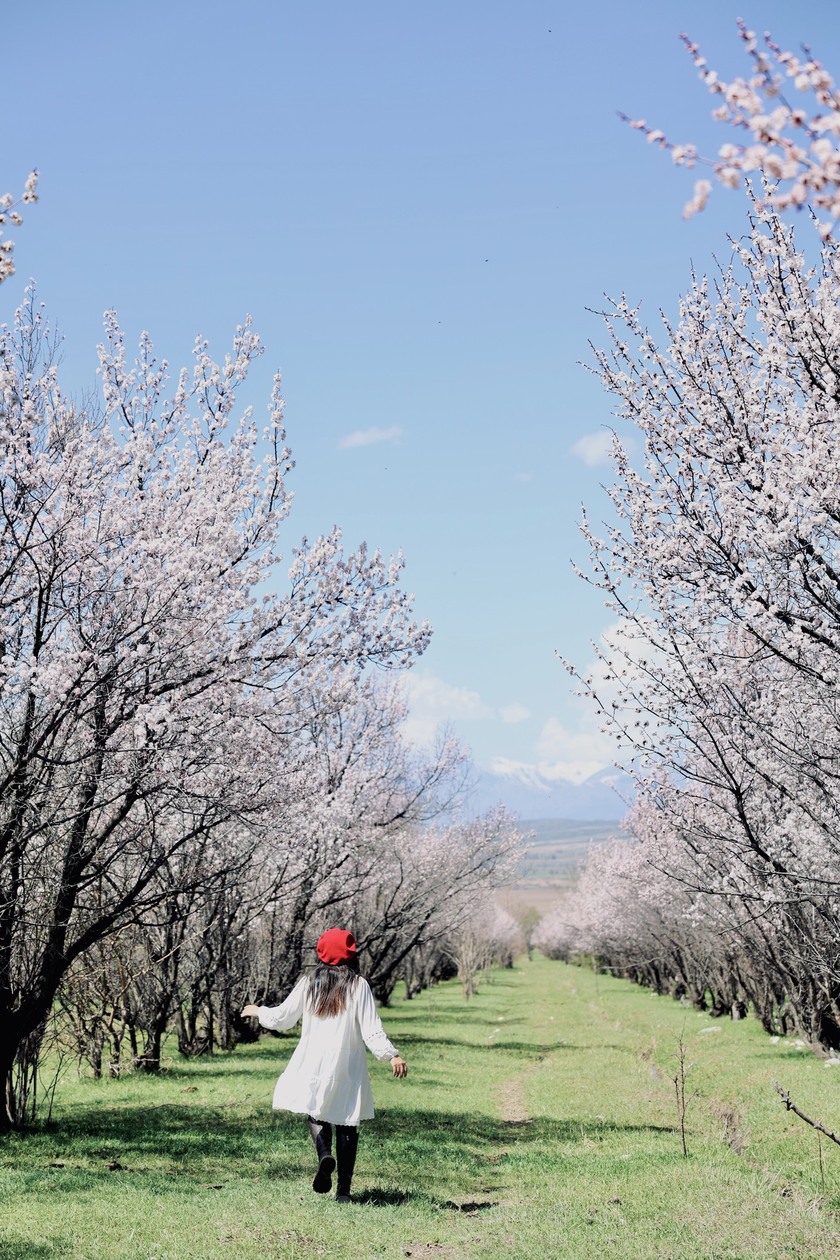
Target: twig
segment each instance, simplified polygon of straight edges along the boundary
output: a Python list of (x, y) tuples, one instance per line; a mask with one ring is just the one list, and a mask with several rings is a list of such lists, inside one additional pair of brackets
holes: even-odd
[(822, 1135), (818, 1130), (817, 1135), (820, 1174), (821, 1184), (821, 1190), (824, 1195), (825, 1192), (825, 1175), (822, 1145)]
[(686, 1112), (689, 1099), (686, 1094), (686, 1080), (687, 1072), (691, 1069), (686, 1064), (686, 1049), (683, 1030), (680, 1034), (678, 1042), (677, 1060), (678, 1068), (677, 1072), (672, 1079), (675, 1087), (677, 1110), (683, 1157), (687, 1158), (688, 1154), (686, 1138)]
[(814, 1120), (801, 1111), (793, 1102), (788, 1092), (782, 1088), (775, 1080), (773, 1085), (783, 1102), (787, 1110), (791, 1111), (806, 1123), (840, 1147), (840, 1137), (828, 1129), (820, 1122)]

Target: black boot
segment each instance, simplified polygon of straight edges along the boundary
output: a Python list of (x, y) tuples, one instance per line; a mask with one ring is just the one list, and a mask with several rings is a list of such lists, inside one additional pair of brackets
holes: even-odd
[(332, 1126), (327, 1122), (317, 1121), (311, 1115), (308, 1119), (310, 1132), (319, 1160), (318, 1170), (312, 1182), (312, 1188), (317, 1193), (328, 1193), (332, 1187), (332, 1173), (336, 1166), (336, 1162), (332, 1155)]
[(336, 1125), (336, 1149), (338, 1165), (337, 1190), (336, 1199), (340, 1202), (350, 1202), (350, 1189), (355, 1164), (358, 1142), (358, 1128), (353, 1126)]

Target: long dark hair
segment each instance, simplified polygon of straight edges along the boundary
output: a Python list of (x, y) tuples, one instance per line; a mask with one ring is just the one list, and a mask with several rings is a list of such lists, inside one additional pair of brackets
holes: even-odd
[(318, 1017), (334, 1017), (344, 1011), (359, 979), (358, 961), (355, 957), (342, 964), (330, 965), (319, 962), (309, 978), (308, 1003), (310, 1011)]

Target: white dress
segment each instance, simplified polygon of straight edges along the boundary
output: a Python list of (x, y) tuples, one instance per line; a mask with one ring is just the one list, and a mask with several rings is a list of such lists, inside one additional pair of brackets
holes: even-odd
[(384, 1032), (368, 982), (360, 977), (353, 987), (344, 1011), (333, 1017), (318, 1017), (307, 1008), (306, 997), (309, 981), (303, 976), (284, 1002), (276, 1008), (259, 1007), (259, 1022), (265, 1029), (284, 1031), (292, 1028), (302, 1018), (301, 1039), (275, 1088), (272, 1108), (309, 1115), (317, 1120), (344, 1125), (357, 1125), (361, 1120), (374, 1118), (373, 1100), (364, 1045), (380, 1060), (390, 1060), (398, 1053)]

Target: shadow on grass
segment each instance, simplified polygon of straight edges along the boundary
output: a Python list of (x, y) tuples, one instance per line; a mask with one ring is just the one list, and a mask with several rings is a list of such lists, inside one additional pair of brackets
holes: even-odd
[[(248, 1062), (243, 1062), (241, 1066), (230, 1066), (228, 1061), (207, 1060), (188, 1070), (181, 1068), (165, 1068), (158, 1078), (150, 1077), (153, 1082), (155, 1079), (175, 1085), (182, 1079), (194, 1088), (196, 1081), (215, 1080), (223, 1081), (228, 1080), (240, 1082), (245, 1077), (257, 1082), (267, 1079), (274, 1080), (286, 1067), (296, 1043), (291, 1044), (287, 1043), (287, 1051), (277, 1054), (276, 1058), (252, 1059)], [(134, 1078), (130, 1076), (125, 1078), (129, 1083)]]
[[(100, 1194), (106, 1185), (154, 1182), (155, 1194), (204, 1195), (208, 1189), (255, 1179), (294, 1183), (311, 1176), (311, 1150), (304, 1117), (280, 1113), (261, 1119), (234, 1111), (199, 1107), (158, 1106), (152, 1109), (138, 1105), (77, 1111), (65, 1122), (47, 1125), (15, 1140), (14, 1151), (0, 1140), (0, 1157), (13, 1164), (18, 1176), (33, 1189), (42, 1187), (48, 1175), (51, 1195), (64, 1194), (77, 1200), (85, 1194)], [(407, 1169), (410, 1192), (395, 1185), (361, 1191), (355, 1201), (384, 1207), (419, 1202), (443, 1211), (476, 1212), (495, 1206), (495, 1200), (474, 1197), (488, 1190), (472, 1177), (486, 1178), (490, 1167), (537, 1158), (546, 1169), (563, 1160), (583, 1142), (605, 1143), (626, 1133), (662, 1135), (673, 1141), (671, 1125), (611, 1123), (609, 1119), (536, 1117), (511, 1121), (472, 1113), (388, 1108), (371, 1125), (363, 1125), (359, 1165), (378, 1180), (384, 1167)], [(0, 1241), (0, 1260), (39, 1260), (62, 1251), (36, 1249), (16, 1253)], [(464, 1203), (436, 1197), (444, 1187), (461, 1191)]]
[(549, 1043), (519, 1042), (496, 1040), (477, 1043), (455, 1039), (413, 1035), (400, 1035), (399, 1042), (401, 1047), (417, 1046), (421, 1049), (426, 1046), (436, 1047), (459, 1048), (484, 1052), (502, 1050), (533, 1059), (542, 1059), (546, 1054), (561, 1050), (590, 1050), (594, 1047), (580, 1046), (565, 1042)]
[(466, 1214), (472, 1214), (498, 1206), (498, 1201), (470, 1201), (458, 1202), (451, 1200), (442, 1201), (436, 1200), (425, 1194), (405, 1191), (397, 1191), (378, 1188), (371, 1188), (353, 1196), (353, 1201), (361, 1205), (375, 1207), (398, 1207), (421, 1203), (440, 1211), (451, 1211)]
[(377, 1207), (394, 1207), (405, 1206), (422, 1200), (427, 1201), (426, 1196), (405, 1191), (399, 1191), (377, 1188), (371, 1188), (353, 1195), (353, 1202), (363, 1205)]
[(24, 1239), (0, 1239), (0, 1260), (52, 1260), (67, 1254), (68, 1248), (65, 1244), (48, 1244), (35, 1242)]
[(74, 1109), (72, 1113), (0, 1141), (0, 1163), (12, 1164), (18, 1173), (39, 1175), (48, 1169), (57, 1180), (50, 1188), (56, 1191), (77, 1189), (80, 1177), (130, 1178), (137, 1173), (156, 1176), (163, 1194), (169, 1187), (183, 1193), (186, 1180), (195, 1181), (195, 1189), (204, 1191), (208, 1182), (226, 1182), (231, 1178), (251, 1178), (256, 1174), (272, 1178), (293, 1179), (301, 1175), (303, 1151), (308, 1152), (309, 1139), (304, 1118), (270, 1113), (256, 1115), (251, 1104), (222, 1109), (206, 1106), (122, 1104), (118, 1108)]
[(653, 1124), (625, 1124), (603, 1119), (590, 1119), (535, 1117), (522, 1120), (506, 1120), (466, 1113), (418, 1111), (411, 1112), (391, 1108), (379, 1113), (375, 1125), (377, 1142), (399, 1144), (401, 1155), (410, 1153), (421, 1159), (428, 1153), (433, 1162), (443, 1154), (460, 1161), (470, 1157), (495, 1156), (497, 1151), (518, 1144), (544, 1143), (547, 1147), (577, 1143), (583, 1138), (600, 1139), (620, 1133), (652, 1133), (673, 1134), (673, 1126)]
[[(495, 1016), (472, 1010), (453, 1010), (446, 1008), (429, 1013), (428, 1006), (422, 1009), (418, 1000), (417, 1014), (423, 1021), (423, 1026), (427, 1027), (439, 1021), (448, 1025), (471, 1025), (494, 1026), (500, 1021)], [(405, 1014), (405, 1008), (382, 1008), (383, 1022), (387, 1023), (390, 1014), (395, 1025)], [(506, 1015), (502, 1022), (511, 1026), (527, 1025), (527, 1019)]]

